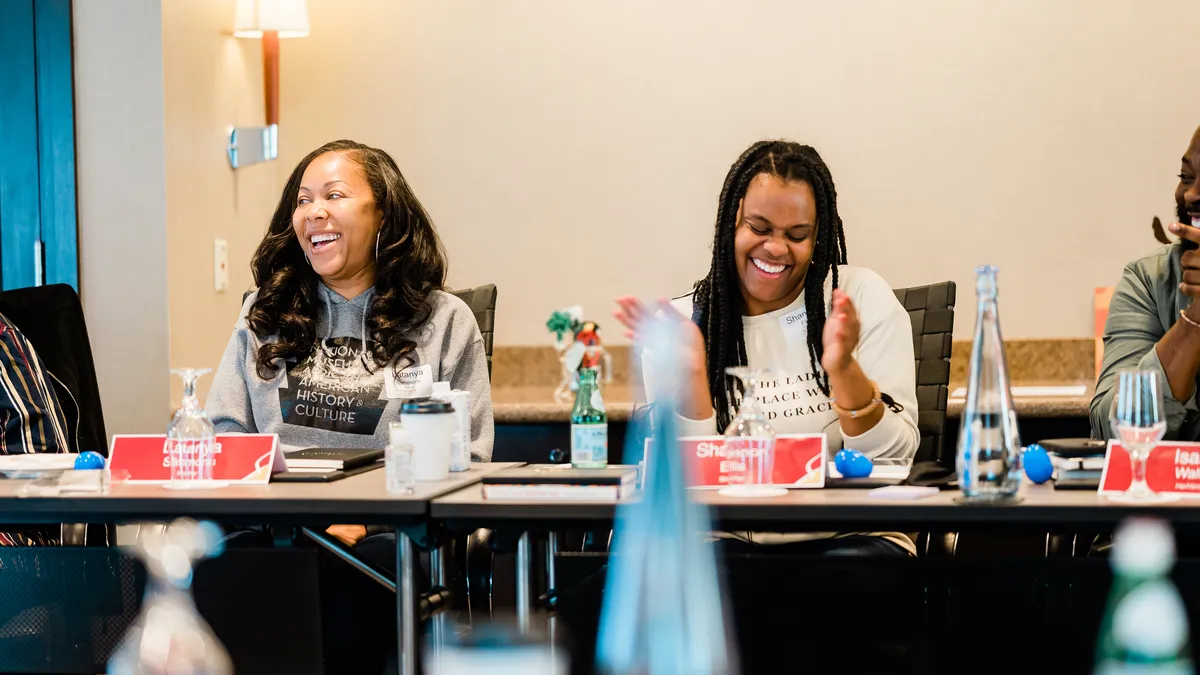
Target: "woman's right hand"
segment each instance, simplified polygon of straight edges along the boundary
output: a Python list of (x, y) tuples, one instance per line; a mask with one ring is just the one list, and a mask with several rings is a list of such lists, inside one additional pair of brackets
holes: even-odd
[[(637, 342), (643, 342), (644, 332), (650, 323), (665, 321), (673, 323), (681, 337), (677, 355), (683, 362), (683, 372), (670, 375), (674, 382), (660, 382), (654, 387), (667, 387), (676, 397), (674, 404), (676, 412), (689, 419), (708, 419), (713, 417), (713, 398), (708, 389), (708, 359), (704, 350), (704, 337), (700, 332), (700, 328), (672, 305), (670, 300), (661, 300), (651, 305), (644, 305), (641, 300), (626, 296), (617, 299), (618, 309), (611, 314), (625, 327), (625, 336)], [(651, 397), (655, 393), (647, 392)]]
[(690, 318), (683, 315), (667, 299), (661, 299), (650, 305), (645, 305), (638, 298), (629, 296), (615, 298), (619, 308), (613, 311), (613, 316), (626, 327), (625, 337), (641, 342), (642, 332), (650, 319), (657, 317), (674, 323), (683, 336), (680, 353), (690, 371), (694, 373), (706, 373), (707, 361), (704, 340), (699, 328)]
[(704, 340), (699, 328), (690, 318), (683, 315), (667, 299), (661, 299), (648, 307), (635, 297), (625, 296), (616, 299), (619, 308), (612, 315), (626, 327), (625, 335), (639, 343), (643, 342), (643, 332), (653, 321), (668, 321), (674, 323), (682, 337), (677, 354), (683, 360), (684, 372), (669, 376), (678, 381), (658, 383), (657, 387), (668, 387), (675, 395), (675, 411), (682, 416), (694, 420), (706, 420), (713, 417), (713, 409), (707, 374), (707, 360)]

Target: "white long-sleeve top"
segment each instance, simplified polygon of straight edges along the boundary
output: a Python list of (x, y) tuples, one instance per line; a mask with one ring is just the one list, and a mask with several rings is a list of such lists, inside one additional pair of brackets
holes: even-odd
[[(860, 339), (853, 355), (866, 375), (903, 408), (899, 413), (888, 408), (877, 425), (859, 436), (844, 436), (831, 401), (817, 385), (808, 350), (804, 292), (788, 307), (762, 315), (742, 318), (749, 366), (781, 369), (785, 375), (776, 381), (762, 383), (756, 396), (776, 434), (823, 433), (827, 435), (827, 448), (831, 456), (844, 447), (857, 450), (872, 458), (912, 459), (919, 444), (914, 353), (911, 323), (907, 313), (883, 278), (869, 269), (839, 265), (839, 288), (851, 298), (860, 319)], [(788, 533), (750, 532), (713, 532), (715, 537), (731, 537), (765, 544), (784, 543), (840, 536), (832, 532)], [(695, 420), (676, 414), (677, 435), (686, 436), (721, 434), (714, 415), (702, 420)], [(653, 355), (643, 351), (643, 375), (646, 392), (652, 398), (655, 391)], [(896, 532), (856, 532), (888, 539), (915, 555), (915, 546), (905, 534)], [(691, 316), (693, 302), (690, 296), (672, 302), (684, 316)], [(828, 317), (832, 294), (832, 277), (827, 277), (824, 286), (825, 306)]]
[[(859, 451), (872, 458), (912, 459), (919, 444), (913, 340), (909, 316), (883, 278), (867, 268), (839, 266), (839, 288), (849, 296), (858, 313), (861, 326), (859, 343), (853, 355), (865, 374), (904, 408), (899, 413), (887, 408), (880, 422), (860, 436), (843, 436), (831, 399), (818, 388), (808, 349), (804, 292), (785, 309), (742, 319), (749, 366), (776, 368), (785, 374), (780, 379), (761, 383), (756, 396), (776, 434), (825, 433), (831, 455), (844, 447)], [(677, 430), (680, 436), (721, 434), (713, 415), (700, 421), (677, 415)], [(685, 316), (692, 316), (692, 299), (689, 295), (672, 303)], [(652, 366), (643, 368), (647, 394), (655, 391)], [(823, 285), (828, 316), (832, 292), (831, 275)], [(651, 359), (653, 355), (644, 352), (643, 359)]]

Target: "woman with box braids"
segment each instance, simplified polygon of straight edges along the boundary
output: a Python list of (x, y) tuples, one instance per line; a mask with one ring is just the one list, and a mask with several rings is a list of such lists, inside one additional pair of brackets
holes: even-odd
[[(838, 288), (838, 265), (848, 264), (842, 222), (837, 210), (836, 191), (829, 169), (815, 149), (788, 141), (759, 141), (745, 151), (732, 166), (727, 176), (719, 198), (710, 272), (696, 286), (693, 301), (693, 318), (703, 334), (708, 357), (707, 370), (718, 427), (723, 428), (729, 424), (731, 406), (734, 402), (734, 380), (723, 375), (726, 367), (747, 365), (745, 339), (741, 320), (744, 308), (743, 296), (734, 253), (734, 242), (743, 201), (751, 181), (760, 176), (773, 176), (783, 181), (808, 183), (816, 199), (816, 229), (811, 262), (802, 274), (801, 286), (804, 293), (807, 316), (807, 344), (813, 372), (817, 374), (823, 353), (822, 333), (826, 320), (822, 286), (827, 275), (832, 276), (832, 288)], [(827, 373), (817, 375), (817, 385), (826, 396), (830, 393)]]
[[(647, 306), (634, 297), (619, 297), (615, 316), (644, 348), (647, 327), (664, 320), (675, 323), (671, 347), (658, 347), (672, 356), (670, 367), (649, 348), (641, 351), (642, 367), (648, 402), (672, 406), (677, 435), (696, 438), (724, 433), (748, 392), (725, 373), (728, 367), (745, 366), (773, 373), (759, 380), (752, 395), (777, 437), (823, 434), (830, 455), (844, 448), (858, 451), (876, 463), (882, 458), (903, 464), (911, 460), (919, 445), (913, 339), (909, 316), (886, 281), (872, 270), (847, 265), (846, 239), (831, 171), (815, 148), (793, 142), (772, 139), (753, 144), (731, 165), (719, 194), (709, 269), (688, 296)], [(793, 455), (794, 442), (780, 440), (774, 482), (807, 481), (803, 472), (821, 470), (809, 455)], [(897, 534), (893, 542), (911, 551), (911, 542)], [(721, 460), (721, 471), (732, 470), (739, 462)]]

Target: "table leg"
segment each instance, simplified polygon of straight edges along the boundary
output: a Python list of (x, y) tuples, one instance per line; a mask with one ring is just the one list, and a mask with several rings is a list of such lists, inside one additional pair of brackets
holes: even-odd
[[(447, 587), (446, 555), (446, 544), (430, 550), (431, 585), (432, 589), (443, 589)], [(447, 632), (447, 623), (449, 618), (445, 608), (432, 615), (433, 641), (433, 652), (437, 654), (439, 659), (444, 648)]]
[(407, 534), (398, 529), (396, 550), (397, 598), (398, 668), (400, 675), (417, 675), (415, 625), (418, 619), (416, 609), (416, 591), (414, 579), (414, 558), (412, 540)]
[(519, 633), (527, 634), (530, 628), (531, 596), (530, 582), (532, 559), (530, 548), (530, 536), (528, 532), (523, 532), (518, 541), (515, 564), (516, 568), (516, 610)]
[(546, 560), (547, 598), (552, 598), (556, 592), (555, 556), (558, 551), (558, 533), (551, 530), (548, 534), (546, 549)]
[(556, 629), (556, 588), (555, 557), (559, 549), (558, 532), (552, 531), (548, 533), (546, 548), (546, 597), (552, 603), (547, 608), (547, 615), (546, 626), (552, 660), (557, 660)]

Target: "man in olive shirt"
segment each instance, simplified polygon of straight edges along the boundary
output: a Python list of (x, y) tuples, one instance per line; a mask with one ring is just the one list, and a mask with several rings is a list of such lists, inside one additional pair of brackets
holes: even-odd
[(1183, 158), (1179, 184), (1175, 192), (1178, 222), (1168, 228), (1181, 240), (1127, 265), (1111, 299), (1104, 337), (1104, 355), (1102, 368), (1090, 409), (1091, 430), (1094, 437), (1105, 439), (1112, 437), (1109, 418), (1117, 372), (1128, 369), (1156, 370), (1162, 374), (1165, 416), (1167, 420), (1166, 440), (1200, 440), (1200, 409), (1197, 404), (1197, 377), (1200, 372), (1200, 249), (1200, 132), (1198, 128)]

